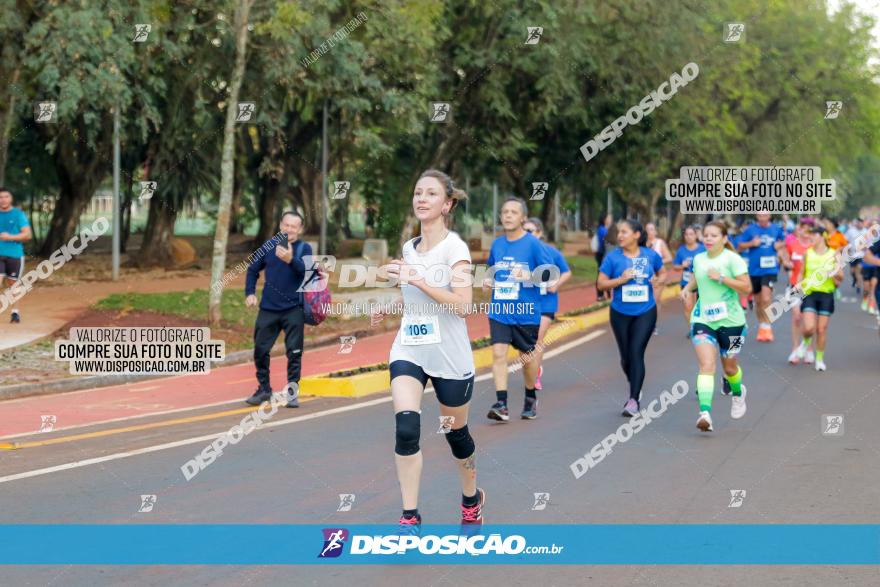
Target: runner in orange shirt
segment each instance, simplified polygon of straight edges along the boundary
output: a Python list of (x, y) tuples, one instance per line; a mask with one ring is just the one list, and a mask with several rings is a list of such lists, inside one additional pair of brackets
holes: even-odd
[(833, 218), (827, 218), (823, 220), (826, 231), (824, 235), (828, 246), (834, 250), (838, 250), (846, 246), (848, 242), (845, 236), (841, 232), (837, 230), (837, 219)]

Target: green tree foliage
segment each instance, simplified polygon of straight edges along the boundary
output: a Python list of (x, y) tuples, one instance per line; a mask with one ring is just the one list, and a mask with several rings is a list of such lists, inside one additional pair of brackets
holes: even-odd
[[(304, 0), (297, 3), (259, 0), (254, 3), (240, 99), (258, 105), (254, 123), (236, 127), (232, 208), (252, 209), (260, 221), (258, 241), (272, 236), (280, 210), (292, 206), (304, 211), (310, 235), (325, 215), (331, 243), (350, 235), (348, 200), (331, 200), (322, 208), (321, 155), (322, 111), (329, 108), (329, 180), (343, 180), (376, 211), (375, 229), (395, 246), (415, 228), (408, 222), (412, 186), (420, 171), (435, 166), (483, 188), (497, 182), (501, 193), (527, 196), (532, 181), (550, 181), (549, 196), (530, 210), (550, 221), (552, 198), (558, 194), (567, 209), (580, 205), (595, 218), (603, 209), (608, 188), (629, 211), (647, 218), (665, 213), (664, 182), (685, 165), (813, 165), (841, 181), (839, 208), (850, 210), (875, 196), (867, 178), (878, 156), (878, 56), (869, 34), (875, 21), (846, 3), (833, 13), (825, 0), (724, 0), (720, 2), (635, 0), (533, 2), (461, 0), (427, 3), (416, 0)], [(0, 140), (5, 123), (10, 146), (7, 182), (31, 195), (54, 194), (54, 211), (44, 253), (70, 235), (93, 190), (109, 177), (111, 108), (123, 108), (125, 181), (149, 178), (159, 182), (141, 255), (144, 263), (163, 263), (174, 221), (181, 209), (199, 206), (219, 217), (220, 145), (235, 56), (232, 2), (141, 0), (137, 2), (0, 2), (5, 12), (0, 76), (19, 81), (0, 88)], [(691, 61), (699, 65), (699, 76), (587, 162), (578, 149)], [(33, 101), (58, 100), (58, 124), (37, 126), (33, 121)], [(452, 115), (446, 123), (431, 123), (430, 102), (450, 102)], [(745, 37), (738, 43), (722, 42), (726, 22), (745, 22)], [(131, 43), (134, 23), (154, 24), (149, 43)], [(826, 100), (843, 101), (839, 118), (824, 119)], [(528, 27), (544, 27), (538, 43), (526, 43)]]

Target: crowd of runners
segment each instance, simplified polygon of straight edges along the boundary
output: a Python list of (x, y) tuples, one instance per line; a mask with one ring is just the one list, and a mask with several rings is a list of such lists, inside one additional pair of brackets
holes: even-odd
[[(645, 351), (657, 331), (660, 301), (672, 269), (681, 273), (679, 284), (686, 328), (696, 356), (697, 429), (713, 431), (712, 409), (718, 359), (721, 365), (722, 394), (730, 397), (732, 420), (745, 417), (747, 390), (741, 356), (748, 339), (747, 314), (754, 310), (757, 323), (755, 341), (766, 344), (774, 342), (774, 324), (781, 318), (790, 320), (792, 332), (791, 364), (810, 364), (819, 372), (828, 370), (826, 355), (829, 327), (847, 270), (862, 311), (877, 316), (880, 303), (880, 219), (855, 219), (844, 223), (832, 218), (771, 219), (770, 214), (757, 214), (754, 220), (739, 217), (740, 225), (720, 219), (682, 228), (681, 242), (674, 255), (653, 224), (605, 217), (597, 237), (598, 295), (610, 300), (610, 326), (618, 347), (627, 395), (620, 413), (630, 419), (642, 410), (642, 390), (646, 375)], [(417, 505), (423, 460), (420, 448), (422, 397), (430, 380), (444, 420), (443, 430), (458, 469), (461, 488), (461, 522), (464, 527), (482, 525), (486, 492), (477, 485), (476, 444), (468, 425), (476, 370), (465, 318), (474, 308), (474, 271), (469, 247), (450, 227), (454, 210), (468, 196), (442, 171), (428, 170), (417, 180), (412, 197), (412, 213), (419, 225), (418, 236), (406, 242), (396, 257), (379, 270), (383, 278), (397, 280), (400, 289), (401, 323), (390, 351), (389, 365), (395, 425), (395, 459), (403, 506), (399, 523), (402, 533), (420, 533), (422, 521)], [(545, 241), (542, 220), (528, 216), (527, 201), (511, 196), (502, 203), (498, 220), (504, 233), (493, 241), (486, 263), (488, 270), (479, 286), (491, 297), (489, 316), (495, 398), (486, 415), (489, 420), (509, 424), (511, 395), (508, 359), (510, 346), (520, 355), (523, 388), (521, 420), (534, 420), (539, 415), (544, 338), (557, 313), (559, 288), (573, 275), (560, 250)], [(248, 271), (248, 305), (257, 305), (255, 290), (258, 272), (264, 271), (266, 282), (255, 337), (255, 359), (261, 386), (248, 402), (256, 406), (272, 397), (268, 382), (268, 351), (283, 328), (288, 346), (290, 407), (296, 407), (304, 309), (287, 290), (295, 291), (306, 269), (301, 260), (310, 250), (297, 239), (303, 224), (300, 214), (285, 212), (281, 226), (289, 242), (277, 244), (275, 255)], [(12, 206), (12, 193), (0, 187), (0, 277), (14, 284), (23, 268), (23, 242), (31, 238), (25, 215)], [(785, 295), (772, 297), (782, 271), (787, 272)], [(377, 309), (370, 319), (376, 325), (385, 315)], [(441, 276), (432, 271), (435, 267), (448, 268)], [(11, 322), (20, 322), (20, 313), (13, 312)]]
[[(667, 265), (681, 272), (680, 284), (687, 331), (696, 355), (697, 428), (707, 433), (713, 431), (712, 410), (718, 356), (722, 368), (723, 394), (730, 397), (732, 419), (745, 417), (747, 389), (740, 357), (748, 336), (747, 313), (754, 309), (758, 324), (756, 341), (773, 343), (773, 324), (782, 315), (790, 315), (795, 343), (789, 362), (815, 364), (816, 371), (824, 371), (828, 327), (847, 265), (865, 311), (876, 314), (878, 291), (874, 267), (880, 265), (880, 229), (875, 222), (853, 221), (841, 226), (836, 219), (801, 218), (799, 222), (773, 222), (768, 213), (737, 225), (720, 219), (683, 228), (681, 244), (674, 255), (652, 225), (625, 218), (615, 224), (607, 217), (601, 229), (597, 290), (610, 298), (610, 323), (618, 348), (628, 394), (621, 415), (631, 418), (639, 413), (646, 374), (645, 350), (657, 331), (659, 300), (668, 280)], [(404, 245), (401, 254), (386, 266), (384, 276), (399, 279), (405, 311), (390, 354), (391, 387), (395, 417), (395, 455), (404, 508), (399, 522), (402, 532), (419, 533), (422, 522), (418, 509), (418, 490), (422, 466), (420, 404), (429, 379), (433, 385), (442, 416), (450, 418), (446, 439), (458, 464), (462, 492), (461, 521), (463, 527), (482, 524), (486, 493), (476, 482), (476, 444), (468, 426), (474, 381), (474, 364), (465, 319), (473, 294), (471, 259), (467, 246), (449, 227), (448, 218), (465, 195), (445, 173), (431, 170), (422, 174), (415, 187), (412, 206), (421, 234)], [(488, 275), (480, 285), (491, 297), (490, 332), (495, 399), (486, 416), (499, 423), (510, 423), (509, 347), (519, 352), (522, 365), (523, 403), (520, 419), (537, 419), (542, 372), (543, 339), (558, 310), (558, 289), (572, 274), (560, 250), (545, 241), (541, 220), (528, 217), (527, 201), (512, 196), (503, 202), (498, 219), (504, 233), (493, 241), (487, 261)], [(774, 307), (773, 289), (783, 269), (789, 273), (783, 313)], [(433, 282), (417, 270), (439, 264), (450, 267), (449, 279)], [(436, 312), (439, 304), (462, 311)], [(610, 233), (615, 242), (603, 241)], [(378, 311), (372, 322), (383, 319)]]

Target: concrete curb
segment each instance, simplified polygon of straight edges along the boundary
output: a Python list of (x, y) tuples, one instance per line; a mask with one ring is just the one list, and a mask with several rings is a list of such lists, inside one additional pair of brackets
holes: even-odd
[[(168, 374), (120, 374), (116, 375), (92, 376), (55, 380), (42, 383), (28, 383), (0, 387), (0, 401), (32, 396), (52, 394), (101, 387), (106, 387), (168, 377)], [(228, 366), (250, 362), (253, 358), (253, 350), (243, 350), (229, 353), (223, 361), (219, 361), (213, 364), (211, 368)], [(337, 335), (316, 338), (311, 344), (317, 347), (335, 344), (339, 340)], [(270, 353), (275, 356), (286, 354), (283, 343), (277, 343)]]
[[(390, 389), (390, 372), (385, 369), (344, 377), (331, 377), (327, 374), (305, 377), (300, 382), (300, 394), (326, 397), (351, 397), (356, 398), (381, 392)], [(99, 387), (105, 387), (168, 377), (168, 374), (121, 374), (115, 375), (95, 376), (58, 380), (41, 383), (31, 383), (0, 387), (0, 401), (32, 396), (53, 394)], [(609, 321), (609, 311), (607, 307), (589, 313), (565, 318), (553, 325), (545, 336), (545, 345), (550, 344), (561, 336), (580, 332)], [(234, 365), (252, 361), (252, 349), (230, 353), (223, 361), (215, 363), (215, 367)], [(474, 351), (475, 369), (489, 367), (492, 362), (490, 346)], [(678, 294), (678, 285), (667, 287), (662, 299), (667, 300)], [(318, 346), (337, 340), (338, 336), (317, 338)], [(272, 355), (284, 354), (283, 343), (272, 348)], [(512, 361), (518, 358), (518, 353), (511, 348), (507, 358)]]

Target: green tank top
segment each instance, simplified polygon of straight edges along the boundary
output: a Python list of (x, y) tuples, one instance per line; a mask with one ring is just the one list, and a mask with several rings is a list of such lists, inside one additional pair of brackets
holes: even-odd
[(802, 281), (804, 293), (808, 295), (815, 292), (832, 293), (836, 288), (833, 276), (835, 268), (835, 250), (829, 248), (824, 254), (817, 254), (811, 246), (806, 252), (804, 262), (804, 273)]

